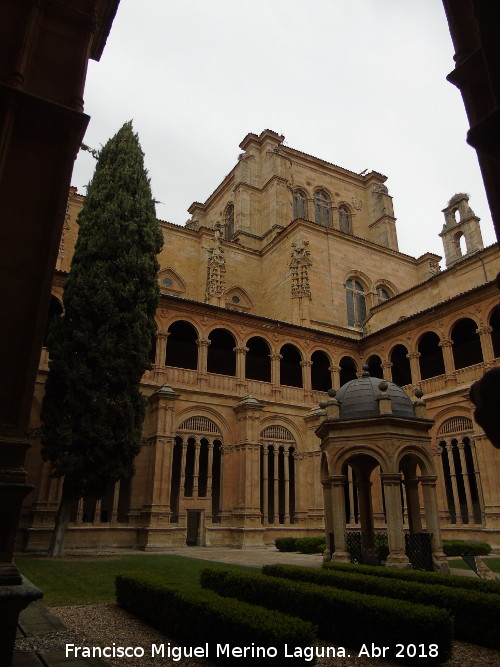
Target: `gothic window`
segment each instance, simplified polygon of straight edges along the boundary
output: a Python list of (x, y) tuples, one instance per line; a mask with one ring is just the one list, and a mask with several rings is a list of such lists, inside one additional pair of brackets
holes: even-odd
[(166, 350), (166, 358), (165, 362), (166, 366), (171, 366), (180, 368), (196, 370), (197, 366), (198, 350), (197, 340), (198, 336), (196, 329), (190, 323), (181, 320), (171, 324), (168, 330), (168, 334)]
[(473, 523), (478, 524), (482, 523), (481, 488), (474, 441), (472, 420), (463, 416), (449, 418), (441, 427), (438, 434), (438, 450), (441, 460), (441, 472), (443, 476), (448, 514), (449, 523), (460, 525)]
[(220, 328), (212, 331), (209, 335), (210, 344), (208, 348), (207, 359), (207, 372), (233, 376), (236, 374), (236, 354), (234, 349), (236, 345), (233, 335), (227, 330)]
[(398, 344), (392, 349), (390, 357), (392, 377), (392, 381), (401, 387), (412, 383), (411, 368), (410, 361), (408, 358), (408, 350), (404, 345)]
[(377, 303), (380, 304), (389, 299), (390, 295), (387, 289), (379, 285), (376, 289), (377, 299)]
[(491, 338), (492, 340), (493, 350), (495, 358), (500, 357), (500, 310), (498, 306), (494, 308), (494, 309), (490, 317), (489, 323), (492, 328)]
[(348, 326), (361, 326), (366, 318), (366, 307), (364, 290), (361, 284), (357, 281), (353, 279), (348, 279), (346, 283), (347, 318)]
[(341, 386), (346, 383), (357, 378), (357, 369), (356, 362), (350, 357), (346, 356), (341, 359), (339, 363), (340, 369), (340, 384)]
[(476, 333), (477, 325), (471, 318), (463, 318), (454, 325), (451, 333), (451, 337), (453, 341), (452, 349), (455, 369), (459, 369), (476, 364), (481, 363), (483, 359), (481, 344), (479, 334)]
[(295, 456), (296, 448), (295, 441), (291, 432), (283, 426), (275, 425), (264, 428), (260, 435), (261, 449), (261, 509), (264, 525), (292, 524), (295, 522)]
[(282, 357), (280, 360), (280, 385), (292, 386), (301, 388), (303, 386), (302, 381), (302, 377), (301, 356), (299, 351), (293, 344), (286, 344), (280, 349), (280, 354)]
[(311, 356), (312, 365), (311, 370), (311, 385), (313, 390), (327, 392), (332, 386), (330, 368), (330, 361), (327, 355), (323, 351), (317, 350)]
[(441, 375), (445, 373), (444, 361), (442, 349), (439, 344), (440, 340), (438, 335), (434, 332), (426, 332), (420, 339), (418, 345), (420, 372), (422, 380)]
[(351, 213), (346, 205), (342, 205), (338, 207), (339, 223), (339, 230), (345, 233), (352, 234), (352, 224)]
[(293, 218), (295, 219), (299, 218), (303, 219), (307, 219), (307, 198), (304, 192), (300, 190), (296, 190), (293, 194)]
[(225, 218), (225, 239), (230, 240), (234, 232), (234, 205), (231, 203), (226, 206), (224, 220)]
[(315, 222), (320, 225), (327, 227), (331, 226), (330, 225), (330, 199), (327, 193), (323, 190), (317, 190), (314, 195), (314, 204)]
[(271, 382), (271, 368), (270, 349), (268, 343), (262, 338), (257, 336), (249, 339), (245, 346), (248, 348), (245, 361), (246, 365), (245, 378), (256, 380), (267, 382)]

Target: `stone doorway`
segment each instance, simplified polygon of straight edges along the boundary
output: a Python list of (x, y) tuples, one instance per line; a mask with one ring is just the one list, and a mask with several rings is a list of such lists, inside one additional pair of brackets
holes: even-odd
[(187, 510), (186, 515), (187, 522), (186, 539), (186, 546), (203, 546), (203, 510)]

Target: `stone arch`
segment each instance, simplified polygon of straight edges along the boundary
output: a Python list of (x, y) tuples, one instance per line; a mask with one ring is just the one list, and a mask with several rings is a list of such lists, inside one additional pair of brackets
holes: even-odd
[(313, 197), (314, 211), (314, 221), (315, 223), (325, 227), (331, 227), (331, 213), (332, 197), (330, 192), (325, 188), (323, 186), (315, 188)]
[(369, 372), (370, 376), (379, 378), (383, 380), (383, 372), (382, 361), (381, 357), (377, 354), (371, 354), (368, 358), (366, 362)]
[(346, 202), (342, 201), (338, 203), (337, 212), (338, 210), (338, 227), (341, 232), (349, 234), (353, 234), (353, 214), (351, 208)]
[(266, 382), (271, 382), (271, 345), (263, 336), (251, 336), (245, 344), (248, 350), (245, 359), (245, 378)]
[(392, 365), (391, 368), (391, 373), (392, 381), (400, 386), (405, 386), (412, 383), (411, 365), (408, 356), (409, 352), (407, 346), (401, 343), (396, 343), (392, 348), (389, 354), (389, 360)]
[(308, 220), (308, 200), (309, 198), (305, 189), (301, 187), (298, 187), (293, 190), (292, 199), (293, 197), (293, 219), (304, 219)]
[(480, 338), (477, 332), (477, 325), (476, 321), (468, 317), (462, 317), (453, 324), (451, 331), (451, 338), (453, 342), (452, 349), (455, 369), (457, 370), (483, 362), (483, 356)]
[(218, 327), (211, 330), (208, 336), (210, 343), (207, 353), (207, 372), (231, 376), (236, 376), (236, 353), (234, 349), (237, 343), (234, 334), (226, 328)]
[(311, 369), (311, 384), (312, 390), (323, 391), (327, 391), (332, 387), (331, 372), (330, 373), (331, 361), (329, 355), (321, 349), (317, 349), (311, 353), (311, 360), (312, 364)]
[(176, 320), (168, 326), (168, 334), (166, 348), (165, 365), (193, 370), (197, 370), (198, 356), (198, 347), (197, 342), (199, 335), (195, 326), (190, 322), (186, 320)]
[(434, 331), (428, 330), (419, 337), (418, 344), (418, 351), (420, 354), (419, 360), (421, 379), (423, 380), (440, 375), (445, 373), (444, 359), (439, 335)]
[(350, 356), (345, 355), (341, 358), (339, 362), (340, 372), (340, 386), (351, 380), (356, 379), (358, 372), (358, 367), (356, 361)]
[(292, 386), (301, 388), (303, 386), (302, 373), (302, 368), (301, 363), (304, 357), (298, 347), (290, 343), (285, 343), (280, 350), (280, 354), (282, 357), (280, 360), (280, 385)]
[(296, 441), (292, 432), (286, 427), (280, 424), (272, 423), (261, 429), (259, 441), (261, 445), (261, 510), (264, 525), (289, 525), (295, 523), (295, 500), (296, 474), (295, 457), (297, 450)]

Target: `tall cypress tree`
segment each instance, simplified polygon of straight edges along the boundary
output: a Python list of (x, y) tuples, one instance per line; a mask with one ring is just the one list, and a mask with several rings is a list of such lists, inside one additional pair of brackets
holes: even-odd
[(73, 501), (86, 495), (101, 497), (109, 484), (133, 474), (133, 461), (139, 450), (146, 401), (140, 392), (140, 381), (145, 370), (150, 367), (151, 342), (155, 331), (154, 317), (159, 297), (157, 256), (162, 246), (162, 236), (157, 223), (154, 203), (140, 145), (130, 121), (101, 149), (82, 210), (78, 217), (79, 233), (71, 266), (64, 290), (64, 314), (53, 322), (48, 341), (50, 364), (41, 414), (43, 423), (42, 456), (54, 464), (54, 477), (64, 477), (62, 496), (49, 554), (55, 556), (64, 554), (64, 537)]

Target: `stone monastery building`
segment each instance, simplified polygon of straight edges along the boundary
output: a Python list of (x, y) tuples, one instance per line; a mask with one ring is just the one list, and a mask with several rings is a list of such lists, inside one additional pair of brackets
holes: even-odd
[[(134, 478), (116, 483), (102, 499), (86, 498), (75, 505), (67, 538), (68, 546), (123, 546), (150, 549), (187, 544), (245, 547), (272, 543), (276, 537), (318, 535), (324, 530), (324, 497), (329, 482), (322, 470), (320, 440), (315, 431), (326, 415), (319, 405), (328, 392), (361, 375), (366, 364), (371, 376), (395, 382), (415, 401), (414, 390), (422, 389), (428, 419), (434, 420), (429, 432), (437, 478), (437, 503), (443, 538), (483, 539), (500, 548), (500, 456), (474, 421), (468, 389), (487, 369), (500, 364), (500, 317), (495, 279), (500, 270), (498, 246), (483, 248), (479, 223), (465, 194), (454, 194), (444, 210), (443, 242), (446, 268), (439, 268), (440, 257), (431, 253), (415, 258), (399, 252), (392, 201), (381, 173), (357, 174), (284, 145), (280, 134), (267, 130), (244, 137), (238, 162), (205, 203), (194, 202), (189, 209), (191, 217), (184, 227), (159, 221), (165, 240), (158, 277), (162, 295), (158, 310), (153, 369), (144, 373), (143, 391), (150, 401)], [(40, 458), (40, 407), (48, 368), (47, 349), (42, 350), (32, 415), (28, 482), (36, 486), (25, 502), (21, 534), (26, 549), (48, 545), (58, 505), (61, 481), (50, 477), (51, 467)], [(53, 285), (50, 317), (62, 310), (62, 295), (77, 232), (76, 218), (84, 200), (72, 187)], [(343, 466), (346, 531), (359, 529), (359, 505), (355, 470)], [(378, 466), (371, 476), (374, 530), (385, 527), (385, 499)], [(402, 519), (408, 527), (407, 499), (423, 504), (422, 493), (401, 480)], [(420, 530), (426, 531), (424, 510)]]

